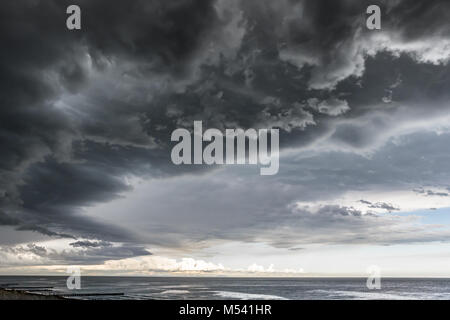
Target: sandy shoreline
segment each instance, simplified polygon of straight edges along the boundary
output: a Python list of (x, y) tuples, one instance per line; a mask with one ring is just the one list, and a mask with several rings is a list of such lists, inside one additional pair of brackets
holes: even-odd
[(31, 293), (26, 292), (22, 290), (10, 290), (0, 289), (0, 300), (61, 300), (65, 298), (63, 298), (58, 296), (50, 295), (43, 295)]

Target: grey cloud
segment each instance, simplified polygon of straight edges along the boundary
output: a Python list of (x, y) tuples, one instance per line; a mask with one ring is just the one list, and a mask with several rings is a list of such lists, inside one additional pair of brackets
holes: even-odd
[(368, 208), (379, 209), (384, 209), (390, 212), (394, 211), (398, 211), (401, 209), (393, 205), (388, 203), (382, 202), (373, 203), (365, 200), (359, 200), (359, 202), (364, 204), (368, 205)]
[(449, 194), (444, 192), (436, 192), (429, 190), (428, 190), (426, 194), (429, 196), (438, 196), (445, 197), (449, 196)]
[(431, 190), (426, 190), (423, 188), (417, 188), (412, 190), (418, 194), (422, 194), (426, 196), (433, 196), (446, 197), (450, 195), (446, 192), (438, 192)]
[(398, 211), (401, 209), (397, 207), (396, 207), (391, 204), (382, 202), (378, 202), (368, 206), (371, 208), (385, 209), (386, 210), (390, 212), (393, 211)]
[(44, 247), (33, 244), (28, 244), (26, 250), (23, 251), (27, 252), (28, 251), (40, 256), (43, 255), (47, 254), (47, 250)]
[(16, 230), (21, 231), (32, 231), (40, 233), (44, 235), (50, 236), (54, 236), (63, 238), (67, 237), (68, 238), (74, 238), (71, 235), (63, 233), (54, 232), (47, 229), (36, 224), (31, 223), (23, 219), (20, 219), (16, 217), (13, 217), (5, 213), (0, 211), (0, 225), (5, 226), (13, 226)]
[(87, 248), (94, 247), (92, 248), (103, 247), (108, 247), (113, 245), (109, 242), (103, 241), (96, 241), (98, 242), (92, 241), (77, 241), (69, 244), (74, 247), (82, 247)]
[[(407, 1), (381, 1), (377, 3), (382, 9), (382, 30), (373, 32), (365, 28), (365, 9), (373, 3), (369, 1), (360, 1), (356, 3), (352, 1), (316, 1), (312, 3), (307, 1), (295, 1), (292, 5), (278, 6), (274, 13), (283, 23), (280, 31), (284, 41), (280, 53), (281, 58), (299, 67), (312, 66), (309, 84), (312, 88), (320, 89), (333, 88), (341, 81), (349, 77), (361, 77), (365, 70), (365, 57), (380, 51), (388, 50), (403, 51), (392, 47), (401, 48), (421, 61), (427, 61), (422, 56), (422, 48), (412, 49), (405, 49), (408, 45), (421, 40), (432, 41), (427, 46), (431, 50), (442, 41), (448, 38), (448, 28), (446, 24), (439, 21), (446, 21), (446, 2), (437, 0), (424, 4), (413, 4)], [(378, 41), (380, 34), (392, 42), (386, 46)], [(419, 19), (421, 23), (416, 23), (415, 18)]]
[[(373, 214), (369, 214), (361, 215), (360, 212), (352, 208), (336, 206), (323, 206), (317, 212), (311, 213), (306, 208), (300, 208), (295, 212), (298, 219), (291, 219), (287, 221), (283, 228), (270, 230), (260, 236), (259, 239), (268, 241), (277, 247), (284, 247), (301, 243), (307, 243), (334, 244), (338, 243), (355, 244), (370, 244), (387, 245), (409, 243), (418, 243), (438, 241), (448, 241), (450, 234), (449, 229), (442, 226), (426, 227), (414, 224), (414, 219), (406, 217), (393, 219)], [(294, 234), (298, 235), (296, 238)]]
[[(47, 248), (31, 243), (26, 245), (12, 246), (0, 246), (0, 255), (11, 254), (18, 257), (19, 261), (12, 263), (8, 261), (2, 261), (1, 266), (19, 265), (21, 259), (23, 264), (32, 265), (44, 265), (49, 263), (58, 264), (58, 263), (65, 264), (100, 264), (108, 260), (115, 260), (139, 256), (146, 256), (152, 254), (140, 246), (128, 245), (93, 247), (87, 247), (72, 249), (56, 250), (52, 248)], [(19, 258), (23, 255), (28, 255), (33, 254), (32, 258), (23, 259)]]
[(20, 222), (21, 221), (13, 217), (11, 217), (3, 212), (0, 211), (0, 225), (10, 226), (14, 226), (19, 224)]

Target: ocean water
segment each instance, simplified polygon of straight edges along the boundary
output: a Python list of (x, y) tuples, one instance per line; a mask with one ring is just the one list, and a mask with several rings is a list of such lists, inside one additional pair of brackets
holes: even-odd
[(123, 296), (91, 296), (73, 297), (77, 299), (134, 299), (138, 300), (149, 299), (184, 299), (189, 300), (196, 299), (269, 300), (273, 299), (294, 300), (333, 300), (337, 299), (358, 300), (374, 299), (378, 300), (417, 299), (450, 299), (450, 279), (400, 279), (386, 278), (381, 280), (381, 290), (367, 290), (365, 278), (285, 278), (281, 279), (253, 278), (235, 278), (165, 277), (81, 277), (81, 290), (69, 290), (66, 286), (67, 277), (19, 276), (0, 276), (0, 287), (34, 287), (35, 292), (41, 294), (63, 294), (123, 293)]

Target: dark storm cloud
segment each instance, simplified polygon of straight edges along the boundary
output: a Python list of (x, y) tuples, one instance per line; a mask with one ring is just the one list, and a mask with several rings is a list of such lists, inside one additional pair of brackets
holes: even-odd
[(13, 226), (18, 225), (20, 222), (21, 221), (17, 219), (9, 216), (3, 212), (0, 211), (0, 225)]
[[(378, 1), (383, 10), (382, 31), (370, 32), (365, 29), (365, 10), (370, 1), (222, 1), (177, 0), (173, 1), (39, 1), (25, 0), (3, 3), (0, 10), (0, 42), (5, 49), (0, 51), (0, 143), (2, 147), (0, 162), (0, 224), (54, 236), (84, 237), (109, 241), (138, 241), (128, 230), (81, 216), (82, 208), (117, 199), (132, 189), (124, 177), (162, 178), (169, 176), (205, 172), (203, 167), (174, 167), (170, 160), (170, 133), (177, 127), (191, 127), (193, 120), (203, 120), (206, 126), (220, 129), (238, 127), (281, 128), (281, 147), (307, 147), (320, 140), (327, 147), (356, 151), (378, 144), (383, 134), (409, 121), (415, 116), (438, 115), (447, 111), (450, 90), (449, 67), (440, 63), (442, 57), (426, 55), (430, 48), (438, 48), (442, 39), (448, 38), (448, 1), (427, 1), (426, 5), (402, 1)], [(380, 183), (391, 180), (389, 176), (374, 177), (363, 171), (358, 177), (346, 175), (354, 168), (338, 157), (333, 164), (326, 161), (323, 168), (307, 163), (306, 177), (324, 168), (333, 180), (350, 185), (368, 177)], [(70, 32), (65, 27), (65, 9), (70, 4), (79, 4), (82, 10), (82, 31)], [(298, 180), (298, 167), (287, 163), (284, 181)], [(386, 34), (389, 44), (380, 44), (373, 36)], [(268, 197), (273, 200), (269, 207), (282, 207), (286, 202)], [(419, 40), (423, 42), (413, 49), (401, 47)], [(261, 217), (249, 214), (248, 224)], [(341, 165), (340, 177), (332, 170)], [(284, 200), (296, 199), (290, 192)], [(388, 210), (386, 204), (373, 204)], [(395, 172), (403, 178), (409, 173)], [(320, 193), (315, 189), (304, 193)], [(131, 250), (131, 254), (143, 253)]]
[[(284, 1), (285, 6), (275, 6), (275, 16), (283, 22), (280, 32), (284, 40), (280, 51), (281, 57), (300, 67), (307, 65), (313, 66), (309, 83), (313, 88), (322, 88), (333, 87), (340, 81), (352, 75), (359, 76), (363, 75), (365, 55), (371, 52), (385, 49), (389, 50), (401, 43), (410, 43), (414, 41), (431, 38), (434, 43), (439, 44), (440, 39), (446, 39), (449, 28), (447, 24), (449, 4), (444, 1), (432, 1), (428, 3), (412, 3), (408, 1), (345, 1), (338, 1), (326, 0), (324, 1)], [(382, 10), (382, 30), (373, 32), (365, 28), (365, 10), (368, 6), (378, 4)], [(372, 38), (382, 34), (392, 40), (392, 48), (384, 47)], [(260, 2), (265, 10), (269, 6)], [(279, 33), (274, 38), (279, 39)]]
[(419, 2), (401, 1), (392, 6), (389, 6), (387, 19), (388, 23), (388, 27), (400, 31), (401, 35), (406, 39), (421, 39), (429, 37), (431, 33), (444, 37), (448, 37), (450, 34), (450, 25), (443, 22), (450, 17), (448, 9), (449, 3), (442, 0), (432, 0), (425, 2)]
[(60, 238), (73, 237), (67, 234), (54, 232), (36, 224), (31, 223), (28, 221), (19, 219), (11, 216), (0, 211), (0, 225), (5, 226), (11, 226), (15, 227), (19, 231), (32, 231), (40, 233), (44, 235), (51, 236), (62, 237)]
[[(140, 138), (130, 127), (140, 127), (139, 116), (135, 109), (123, 113), (131, 105), (106, 97), (91, 97), (88, 101), (101, 104), (108, 112), (92, 108), (85, 113), (79, 108), (75, 115), (71, 114), (58, 103), (63, 95), (78, 94), (92, 83), (85, 59), (89, 53), (94, 68), (100, 72), (108, 61), (118, 59), (124, 62), (129, 61), (134, 67), (127, 72), (147, 74), (169, 74), (175, 77), (185, 77), (189, 70), (188, 62), (206, 33), (217, 21), (211, 1), (179, 1), (168, 3), (157, 1), (123, 1), (112, 5), (107, 1), (81, 1), (77, 2), (83, 9), (83, 28), (90, 31), (83, 33), (69, 32), (65, 27), (65, 10), (70, 1), (24, 1), (5, 3), (0, 10), (1, 28), (0, 41), (5, 49), (0, 52), (1, 116), (1, 132), (0, 137), (2, 148), (0, 185), (2, 206), (18, 215), (26, 215), (32, 212), (37, 222), (59, 226), (75, 224), (69, 222), (78, 221), (81, 229), (94, 227), (101, 230), (101, 225), (73, 216), (76, 206), (113, 199), (119, 192), (130, 189), (118, 178), (130, 168), (133, 173), (150, 163), (141, 150), (123, 149), (120, 157), (108, 158), (109, 154), (97, 153), (80, 157), (84, 164), (72, 164), (74, 153), (80, 154), (85, 148), (73, 142), (87, 137), (100, 143), (115, 142), (115, 138), (120, 136), (124, 144), (149, 144), (145, 138)], [(50, 235), (57, 235), (45, 229), (22, 224), (18, 218), (7, 218), (2, 216), (2, 224), (21, 226), (20, 230), (35, 230)], [(76, 102), (75, 110), (83, 104), (83, 99)], [(136, 121), (126, 125), (127, 117)], [(27, 212), (17, 213), (17, 206)], [(98, 164), (103, 155), (105, 162)], [(91, 162), (85, 158), (95, 158)]]

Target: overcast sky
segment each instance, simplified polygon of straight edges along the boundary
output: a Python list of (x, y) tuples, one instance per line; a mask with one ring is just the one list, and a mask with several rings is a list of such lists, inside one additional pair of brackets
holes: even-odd
[[(143, 274), (299, 275), (362, 275), (370, 265), (378, 265), (385, 275), (450, 276), (450, 1), (280, 0), (157, 0), (107, 1), (20, 0), (0, 4), (0, 274), (64, 272), (67, 265), (81, 265), (88, 274)], [(280, 165), (278, 175), (260, 176), (258, 166), (175, 166), (170, 159), (172, 131), (178, 128), (192, 129), (194, 120), (202, 120), (204, 128), (280, 129)], [(381, 6), (382, 30), (366, 29), (366, 8), (373, 3)], [(73, 3), (81, 6), (81, 30), (66, 29), (66, 7)]]

